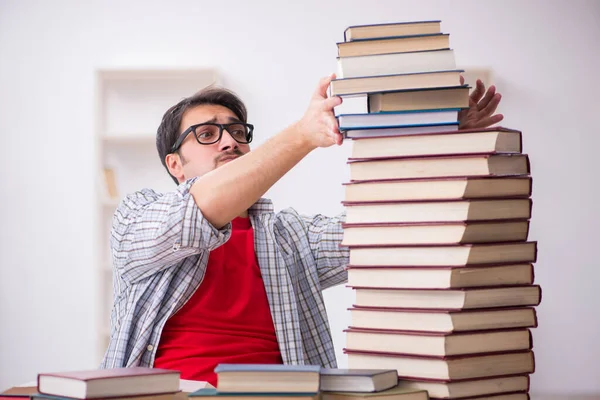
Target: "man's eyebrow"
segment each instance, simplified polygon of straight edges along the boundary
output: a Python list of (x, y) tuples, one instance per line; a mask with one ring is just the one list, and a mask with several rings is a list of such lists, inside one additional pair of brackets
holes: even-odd
[(202, 122), (203, 123), (216, 123), (217, 119), (218, 118), (214, 117), (206, 121)]
[[(243, 121), (236, 117), (228, 116), (226, 118), (228, 123), (242, 123)], [(209, 120), (202, 122), (203, 123), (217, 123), (217, 117), (214, 117)]]
[(228, 121), (232, 123), (236, 122), (240, 122), (240, 123), (242, 122), (239, 118), (230, 116), (226, 118), (228, 119)]

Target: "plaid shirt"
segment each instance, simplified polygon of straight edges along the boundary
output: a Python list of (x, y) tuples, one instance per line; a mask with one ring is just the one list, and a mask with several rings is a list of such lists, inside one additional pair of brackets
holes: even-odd
[[(231, 223), (218, 230), (205, 219), (189, 191), (195, 179), (191, 179), (172, 192), (161, 194), (147, 188), (128, 196), (122, 201), (114, 215), (110, 241), (114, 268), (113, 281), (115, 299), (111, 315), (111, 338), (100, 368), (140, 366), (153, 367), (156, 352), (163, 328), (168, 318), (185, 304), (202, 282), (207, 265), (210, 251), (225, 243), (231, 235)], [(335, 354), (322, 293), (323, 289), (345, 282), (347, 277), (348, 250), (340, 246), (344, 214), (334, 218), (318, 215), (307, 217), (290, 208), (275, 214), (270, 200), (261, 199), (248, 210), (255, 237), (255, 249), (268, 299), (282, 358), (286, 364), (310, 364), (332, 367), (336, 366)]]

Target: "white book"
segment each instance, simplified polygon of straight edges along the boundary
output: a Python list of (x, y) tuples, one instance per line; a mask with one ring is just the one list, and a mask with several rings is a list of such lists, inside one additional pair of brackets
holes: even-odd
[(411, 73), (440, 71), (456, 69), (456, 63), (453, 49), (385, 54), (379, 55), (340, 57), (337, 58), (337, 79), (372, 76), (378, 76)]

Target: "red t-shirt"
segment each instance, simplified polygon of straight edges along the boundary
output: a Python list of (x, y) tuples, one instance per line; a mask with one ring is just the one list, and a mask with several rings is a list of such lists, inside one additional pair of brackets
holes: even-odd
[(216, 386), (216, 376), (213, 371), (218, 363), (242, 363), (281, 364), (282, 360), (263, 282), (254, 249), (254, 234), (249, 218), (238, 218), (232, 220), (232, 236), (227, 242), (210, 253), (208, 263), (203, 282), (185, 305), (175, 314), (169, 318), (162, 332), (153, 367), (180, 370), (182, 379), (207, 381)]

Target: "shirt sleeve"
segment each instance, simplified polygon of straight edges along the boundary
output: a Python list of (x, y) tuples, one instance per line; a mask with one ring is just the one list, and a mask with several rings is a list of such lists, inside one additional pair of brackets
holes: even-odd
[(328, 288), (343, 283), (347, 281), (347, 274), (346, 267), (349, 261), (349, 249), (340, 245), (343, 238), (343, 233), (342, 224), (345, 220), (345, 212), (344, 212), (335, 217), (327, 217), (319, 214), (310, 216), (302, 216), (308, 228), (308, 240), (310, 248), (317, 265), (317, 271), (322, 289)]
[(184, 258), (215, 249), (227, 241), (231, 234), (231, 222), (219, 230), (205, 219), (189, 190), (193, 181), (180, 185), (177, 190), (163, 194), (147, 189), (128, 195), (120, 204), (113, 217), (110, 242), (114, 266), (124, 280), (131, 283), (144, 279), (165, 269), (174, 266)]

